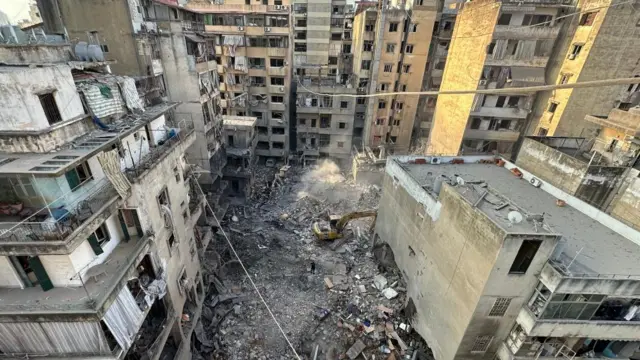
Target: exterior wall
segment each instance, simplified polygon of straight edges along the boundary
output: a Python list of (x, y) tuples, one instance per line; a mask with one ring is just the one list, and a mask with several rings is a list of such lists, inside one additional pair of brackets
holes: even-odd
[[(500, 8), (500, 3), (490, 0), (465, 3), (464, 8), (458, 13), (452, 37), (457, 40), (451, 42), (441, 85), (440, 90), (445, 91), (469, 89), (477, 89), (486, 58), (486, 50), (492, 39), (493, 31), (496, 25)], [(428, 146), (426, 152), (430, 154), (457, 155), (459, 151), (475, 97), (474, 93), (464, 95), (439, 95), (437, 103), (434, 118), (431, 128)]]
[[(608, 7), (610, 0), (580, 0), (577, 11), (586, 11), (597, 8), (598, 13), (592, 26), (578, 26), (579, 16), (573, 17), (567, 35), (557, 46), (557, 51), (548, 68), (548, 83), (559, 83), (563, 74), (570, 75), (569, 83), (638, 76), (637, 69), (638, 53), (640, 53), (640, 39), (636, 36), (631, 36), (640, 17), (627, 5)], [(529, 133), (538, 133), (540, 128), (548, 130), (548, 135), (565, 136), (590, 136), (595, 126), (584, 121), (585, 115), (606, 115), (616, 104), (616, 100), (620, 100), (628, 85), (611, 86), (579, 89), (567, 89), (539, 93), (533, 114)], [(584, 44), (578, 56), (574, 60), (567, 59), (572, 50), (572, 45), (578, 43)], [(547, 111), (552, 100), (558, 104), (554, 113)]]
[(23, 288), (23, 285), (16, 271), (7, 256), (0, 256), (0, 287), (13, 288)]
[(77, 119), (77, 121), (70, 121), (60, 126), (54, 126), (41, 131), (8, 131), (4, 132), (0, 131), (0, 147), (4, 152), (13, 153), (42, 153), (52, 151), (79, 137), (84, 135), (93, 130), (94, 126), (92, 120), (87, 117)]
[[(109, 52), (105, 52), (105, 58), (118, 60), (111, 67), (114, 73), (125, 75), (146, 75), (146, 69), (141, 69), (137, 56), (137, 49), (133, 31), (131, 15), (127, 0), (94, 1), (76, 0), (57, 1), (63, 22), (70, 38), (88, 42), (88, 31), (96, 31), (99, 43), (108, 46)], [(95, 16), (98, 14), (109, 14), (109, 16)]]
[(388, 163), (383, 185), (383, 191), (376, 226), (376, 233), (391, 246), (396, 262), (407, 278), (408, 284), (407, 294), (415, 303), (417, 311), (413, 324), (416, 330), (429, 344), (437, 359), (451, 359), (455, 357), (469, 323), (473, 317), (497, 257), (503, 246), (504, 232), (489, 220), (478, 210), (472, 208), (456, 191), (447, 185), (443, 185), (438, 201), (441, 206), (439, 216), (435, 222), (425, 211), (426, 206), (415, 199), (430, 195), (407, 192), (406, 184), (411, 182), (420, 189), (416, 182), (400, 170), (390, 176)]
[(84, 110), (71, 75), (71, 68), (67, 65), (57, 65), (52, 67), (30, 68), (12, 68), (8, 71), (0, 71), (0, 103), (4, 104), (0, 110), (0, 131), (33, 130), (42, 130), (50, 127), (37, 94), (54, 90), (54, 97), (63, 121), (69, 120), (84, 115)]
[[(457, 354), (456, 358), (476, 359), (480, 357), (491, 359), (500, 346), (500, 340), (505, 339), (509, 333), (521, 309), (527, 302), (538, 281), (538, 275), (553, 251), (560, 237), (550, 236), (532, 235), (507, 235), (499, 251), (493, 268), (484, 288)], [(524, 239), (531, 240), (541, 240), (542, 243), (528, 269), (525, 274), (517, 275), (507, 273), (516, 256)], [(494, 339), (483, 357), (470, 352), (477, 336), (493, 336)], [(489, 316), (489, 313), (498, 297), (512, 299), (503, 317)]]
[(612, 204), (611, 214), (615, 217), (622, 221), (639, 230), (640, 230), (640, 178), (637, 174), (637, 170), (635, 170), (635, 177), (622, 193)]
[(10, 45), (2, 44), (0, 47), (0, 59), (3, 59), (3, 63), (7, 64), (11, 64), (48, 63), (55, 63), (64, 62), (72, 60), (71, 53), (71, 46), (67, 44), (63, 44), (49, 45), (45, 44), (31, 45), (22, 44), (16, 45)]

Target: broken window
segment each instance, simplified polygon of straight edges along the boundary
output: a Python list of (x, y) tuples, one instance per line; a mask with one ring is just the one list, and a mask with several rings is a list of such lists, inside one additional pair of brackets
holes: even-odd
[(395, 48), (396, 44), (394, 43), (387, 43), (386, 46), (386, 52), (389, 53), (393, 53), (395, 52)]
[(512, 299), (513, 298), (500, 297), (495, 300), (495, 301), (488, 315), (489, 316), (501, 317), (504, 316), (509, 306)]
[(65, 173), (65, 177), (69, 186), (72, 191), (76, 191), (83, 184), (93, 178), (90, 167), (87, 162), (84, 162), (79, 165)]
[(272, 127), (272, 134), (277, 135), (284, 135), (285, 133), (285, 128), (281, 127)]
[(518, 47), (519, 41), (514, 39), (509, 39), (508, 41), (507, 39), (507, 44), (506, 53), (509, 55), (515, 55)]
[(265, 78), (265, 77), (251, 76), (250, 79), (250, 86), (264, 87), (266, 83)]
[(597, 11), (591, 11), (593, 12), (589, 12), (583, 13), (580, 19), (579, 24), (581, 26), (592, 26), (594, 22), (597, 15)]
[(106, 243), (110, 241), (110, 235), (107, 228), (105, 223), (103, 223), (92, 233), (91, 233), (87, 239), (87, 241), (96, 255), (100, 255), (104, 252), (103, 248)]
[(328, 134), (320, 134), (319, 137), (319, 146), (321, 147), (325, 147), (330, 145), (331, 136)]
[(373, 41), (364, 41), (363, 44), (363, 51), (367, 52), (371, 52), (373, 48)]
[(287, 48), (288, 46), (288, 37), (284, 37), (281, 36), (277, 37), (270, 37), (266, 39), (268, 39), (269, 47), (272, 48)]
[(260, 69), (264, 69), (265, 67), (265, 59), (263, 58), (250, 58), (248, 59), (249, 63), (249, 68)]
[(542, 242), (543, 241), (537, 240), (523, 240), (519, 250), (509, 270), (509, 274), (522, 274), (526, 273), (536, 254)]
[(266, 26), (271, 27), (288, 27), (288, 16), (266, 16)]
[(342, 47), (342, 53), (346, 54), (350, 54), (351, 52), (351, 44), (343, 44)]
[(517, 107), (519, 103), (520, 97), (514, 96), (510, 96), (507, 102), (508, 107)]
[(408, 31), (411, 32), (417, 32), (417, 28), (418, 24), (412, 23), (410, 24), (409, 25)]
[(331, 126), (331, 117), (328, 115), (321, 115), (320, 120), (320, 128), (330, 128)]
[[(371, 60), (363, 60), (361, 64), (362, 71), (363, 70), (369, 70), (371, 65)], [(364, 86), (366, 86), (365, 84)]]
[(338, 58), (336, 57), (331, 56), (329, 57), (328, 58), (328, 64), (331, 65), (337, 65), (338, 63)]
[(268, 43), (266, 38), (262, 37), (248, 37), (248, 43), (250, 47), (268, 47)]
[(388, 73), (392, 72), (393, 68), (393, 64), (384, 64), (384, 72)]
[(59, 110), (55, 100), (53, 91), (48, 93), (40, 94), (38, 96), (45, 115), (48, 121), (49, 125), (52, 125), (62, 121), (62, 117)]
[(373, 32), (375, 28), (375, 20), (367, 20), (365, 23), (365, 32)]
[(264, 15), (259, 15), (251, 14), (253, 15), (248, 15), (248, 26), (254, 26), (261, 27), (265, 26), (265, 20)]
[(389, 32), (397, 32), (399, 23), (397, 22), (391, 22), (389, 25)]

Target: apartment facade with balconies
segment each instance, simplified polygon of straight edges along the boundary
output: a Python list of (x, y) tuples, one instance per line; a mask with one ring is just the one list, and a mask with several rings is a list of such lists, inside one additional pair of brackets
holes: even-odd
[[(505, 1), (484, 1), (480, 3), (453, 3), (443, 8), (443, 13), (457, 13), (453, 27), (445, 20), (440, 32), (450, 34), (441, 44), (437, 42), (431, 76), (441, 75), (441, 81), (435, 81), (441, 91), (450, 91), (468, 89), (504, 89), (545, 84), (547, 64), (552, 63), (554, 46), (564, 24), (557, 19), (561, 14), (560, 8), (573, 5), (565, 1), (520, 3)], [(435, 105), (433, 120), (429, 125), (429, 140), (425, 151), (430, 154), (511, 153), (521, 132), (525, 131), (535, 100), (535, 94), (518, 92), (515, 88), (513, 93), (483, 94), (441, 95), (426, 105)]]
[[(197, 141), (193, 121), (176, 112), (177, 104), (158, 99), (149, 107), (144, 102), (145, 93), (136, 90), (135, 79), (109, 73), (109, 62), (86, 62), (74, 60), (69, 44), (29, 44), (27, 53), (21, 45), (4, 46), (2, 51), (30, 54), (22, 63), (1, 67), (0, 77), (5, 85), (2, 100), (2, 121), (6, 126), (0, 132), (2, 143), (0, 182), (3, 189), (0, 219), (0, 294), (0, 351), (7, 357), (137, 359), (141, 357), (190, 359), (190, 338), (205, 295), (205, 289), (200, 270), (200, 255), (210, 237), (203, 208), (203, 194), (192, 175), (186, 157), (187, 149)], [(41, 60), (44, 55), (50, 57), (44, 64)]]

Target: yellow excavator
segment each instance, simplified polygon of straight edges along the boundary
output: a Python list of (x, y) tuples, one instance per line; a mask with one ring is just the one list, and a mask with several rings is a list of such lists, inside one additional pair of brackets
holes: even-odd
[(341, 238), (344, 236), (343, 232), (349, 222), (355, 219), (369, 217), (374, 217), (371, 227), (372, 230), (375, 225), (377, 210), (369, 210), (365, 211), (352, 212), (342, 216), (330, 215), (329, 218), (329, 228), (321, 228), (317, 222), (314, 223), (312, 229), (314, 234), (318, 240), (333, 240)]

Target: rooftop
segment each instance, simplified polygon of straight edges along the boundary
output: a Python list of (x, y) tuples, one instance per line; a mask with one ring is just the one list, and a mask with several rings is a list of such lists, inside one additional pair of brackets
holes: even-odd
[(240, 116), (224, 115), (222, 116), (223, 120), (223, 125), (226, 126), (241, 126), (252, 127), (256, 125), (257, 119), (256, 117)]
[(87, 158), (118, 141), (118, 139), (131, 133), (170, 110), (176, 107), (179, 103), (164, 103), (148, 108), (142, 115), (128, 115), (122, 118), (117, 122), (107, 125), (108, 129), (97, 129), (73, 141), (65, 148), (57, 152), (20, 154), (12, 153), (0, 153), (0, 173), (7, 174), (36, 174), (48, 176), (58, 176)]
[[(508, 232), (561, 234), (566, 243), (563, 251), (570, 256), (578, 255), (572, 268), (580, 267), (581, 272), (604, 274), (640, 274), (640, 247), (630, 239), (634, 236), (640, 242), (640, 233), (636, 232), (627, 238), (585, 214), (585, 210), (592, 212), (597, 209), (584, 205), (589, 208), (580, 210), (568, 204), (563, 207), (556, 206), (556, 198), (543, 189), (552, 186), (544, 184), (539, 188), (533, 186), (527, 181), (516, 176), (506, 168), (490, 164), (471, 163), (461, 164), (441, 164), (437, 165), (401, 163), (398, 158), (394, 158), (415, 181), (432, 194), (433, 180), (441, 174), (453, 180), (455, 189), (472, 204), (478, 203), (477, 208), (484, 212), (489, 218)], [(514, 210), (521, 212), (524, 218), (520, 224), (511, 224), (506, 215)], [(544, 213), (544, 226), (536, 226), (526, 219), (528, 215)], [(500, 210), (496, 210), (503, 201), (507, 201), (509, 205)], [(464, 179), (464, 185), (458, 185), (456, 178)], [(490, 192), (479, 200), (485, 190)], [(597, 216), (607, 216), (603, 213)]]

